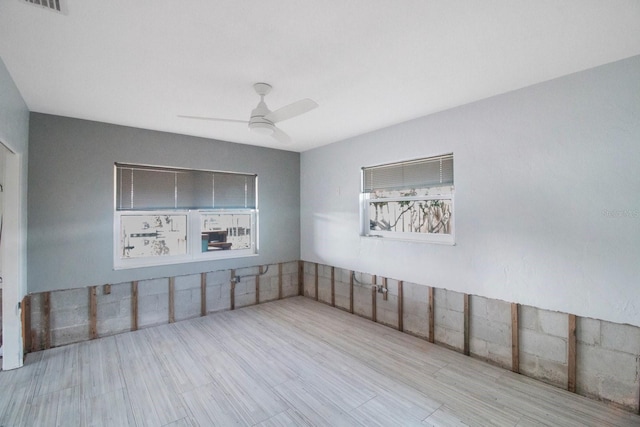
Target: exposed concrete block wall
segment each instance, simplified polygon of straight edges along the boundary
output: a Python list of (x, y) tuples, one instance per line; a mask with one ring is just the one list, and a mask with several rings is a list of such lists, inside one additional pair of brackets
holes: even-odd
[(335, 268), (334, 277), (335, 281), (334, 285), (335, 289), (335, 306), (344, 310), (349, 311), (350, 309), (350, 290), (351, 270), (348, 270), (340, 268)]
[[(282, 294), (283, 298), (288, 297), (296, 296), (299, 294), (298, 277), (298, 262), (290, 262), (282, 264)], [(272, 284), (274, 280), (279, 280), (277, 276), (271, 279)]]
[(51, 293), (51, 311), (50, 315), (51, 329), (51, 346), (60, 346), (75, 342), (89, 339), (89, 306), (88, 291), (85, 287), (77, 289), (65, 290)]
[(174, 285), (174, 309), (175, 321), (184, 320), (200, 316), (201, 312), (201, 274), (194, 274), (192, 275), (179, 276), (175, 278)]
[(231, 270), (221, 270), (223, 271), (218, 271), (206, 273), (206, 308), (208, 313), (229, 309), (231, 301), (230, 295), (231, 285)]
[(259, 267), (257, 266), (245, 268), (235, 270), (236, 281), (235, 290), (235, 308), (239, 308), (256, 304), (257, 301), (256, 296), (256, 282), (255, 278), (259, 273)]
[[(30, 302), (31, 344), (30, 351), (59, 346), (90, 339), (90, 294), (92, 287), (33, 294), (29, 295)], [(96, 286), (96, 331), (98, 337), (130, 331), (134, 323), (132, 317), (134, 301), (131, 282)], [(137, 281), (137, 327), (142, 328), (169, 323), (170, 277)], [(175, 321), (196, 317), (202, 315), (202, 274), (194, 274), (174, 277), (173, 309)], [(279, 284), (282, 279), (282, 297), (298, 296), (298, 261), (282, 263), (282, 278), (278, 264), (262, 266), (264, 274), (260, 275), (260, 302), (277, 299), (279, 295)], [(206, 273), (206, 313), (229, 309), (231, 305), (231, 269)], [(235, 270), (235, 276), (239, 279), (235, 287), (235, 309), (256, 303), (256, 279), (260, 266)], [(50, 299), (48, 325), (45, 311), (45, 297), (48, 293)]]
[(318, 300), (325, 303), (330, 304), (332, 303), (331, 294), (331, 272), (332, 268), (330, 266), (319, 264), (318, 267)]
[(511, 320), (511, 304), (503, 301), (476, 296), (469, 296), (470, 327), (469, 336), (469, 344), (470, 354), (510, 370), (512, 362), (512, 352), (511, 343), (512, 339)]
[(520, 349), (520, 373), (546, 382), (556, 386), (565, 388), (568, 380), (568, 365), (567, 361), (568, 347), (568, 314), (544, 310), (528, 306), (521, 306), (520, 311), (519, 331)]
[[(384, 294), (379, 292), (376, 295), (376, 316), (377, 322), (396, 329), (398, 328), (398, 280), (390, 279), (386, 279), (387, 289), (387, 300), (384, 299)], [(379, 287), (383, 284), (383, 279), (379, 278), (377, 281)]]
[(367, 318), (372, 318), (372, 298), (371, 294), (372, 275), (369, 274), (356, 272), (354, 275), (354, 287), (353, 291), (354, 301), (353, 305), (354, 309), (354, 314)]
[(316, 299), (315, 282), (315, 263), (306, 263), (305, 261), (303, 269), (304, 274), (303, 275), (303, 295), (312, 298)]
[[(569, 388), (569, 315), (528, 306), (519, 306), (519, 316), (512, 320), (512, 303), (473, 295), (468, 296), (467, 329), (465, 334), (465, 294), (434, 287), (433, 292), (434, 341), (438, 344), (463, 352), (467, 344), (470, 355), (507, 369), (515, 369), (522, 374), (565, 389)], [(577, 318), (576, 375), (576, 392), (582, 395), (611, 402), (628, 410), (638, 412), (640, 396), (640, 328), (585, 318)], [(402, 310), (403, 332), (429, 340), (429, 287), (418, 283), (403, 282)], [(398, 329), (398, 280), (387, 278), (388, 299), (384, 301), (382, 293), (375, 293), (376, 322)], [(371, 319), (373, 303), (371, 289), (373, 275), (355, 271), (353, 285), (353, 300), (354, 314)], [(351, 271), (339, 268), (334, 268), (335, 307), (349, 312)], [(330, 303), (330, 278), (331, 266), (318, 265), (318, 301)], [(304, 262), (304, 295), (315, 300), (315, 263)], [(513, 320), (517, 322), (518, 347), (512, 347)], [(384, 278), (376, 277), (376, 285), (383, 285)], [(518, 362), (514, 367), (514, 356)]]
[(462, 351), (464, 347), (464, 294), (443, 289), (436, 289), (434, 293), (435, 317), (435, 342), (456, 350)]
[(138, 283), (138, 327), (143, 328), (168, 323), (169, 301), (169, 278), (162, 278), (140, 281)]
[(405, 332), (425, 339), (429, 337), (428, 288), (427, 286), (417, 284), (410, 282), (403, 282), (403, 328)]
[(277, 300), (279, 292), (278, 285), (278, 277), (279, 273), (277, 264), (263, 267), (263, 273), (259, 279), (259, 297), (258, 301), (261, 303), (270, 301)]
[(626, 407), (638, 409), (640, 389), (639, 377), (640, 367), (640, 328), (632, 326), (585, 318), (577, 318), (577, 393), (584, 395), (618, 403)]
[(97, 330), (98, 336), (107, 336), (129, 331), (132, 323), (132, 311), (131, 292), (132, 286), (130, 282), (111, 285), (110, 289), (110, 293), (106, 294), (103, 286), (98, 286), (97, 291)]

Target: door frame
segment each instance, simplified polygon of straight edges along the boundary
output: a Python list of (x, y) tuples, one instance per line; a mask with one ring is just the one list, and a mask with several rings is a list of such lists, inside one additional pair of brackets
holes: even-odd
[(7, 145), (0, 141), (0, 147), (4, 152), (4, 175), (1, 180), (3, 187), (3, 215), (2, 238), (0, 245), (3, 283), (2, 288), (2, 334), (3, 348), (2, 369), (7, 370), (22, 367), (24, 356), (22, 335), (21, 302), (26, 292), (26, 217), (24, 213), (26, 209), (26, 163), (23, 154), (12, 151)]

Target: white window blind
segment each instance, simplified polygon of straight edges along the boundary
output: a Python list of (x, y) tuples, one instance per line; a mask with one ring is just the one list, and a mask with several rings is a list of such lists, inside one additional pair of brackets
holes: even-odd
[(116, 210), (190, 209), (220, 209), (245, 208), (252, 209), (256, 208), (256, 196), (257, 176), (253, 174), (195, 170), (124, 164), (116, 164)]
[(370, 193), (376, 190), (395, 190), (423, 188), (446, 185), (452, 185), (454, 181), (453, 172), (453, 154), (444, 155), (426, 158), (362, 168), (362, 193)]

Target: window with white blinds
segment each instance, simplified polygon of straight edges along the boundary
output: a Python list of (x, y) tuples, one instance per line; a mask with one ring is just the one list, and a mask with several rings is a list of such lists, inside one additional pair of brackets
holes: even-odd
[(453, 210), (454, 178), (453, 153), (443, 155), (406, 161), (366, 167), (362, 167), (361, 210), (361, 235), (454, 244), (454, 214)]
[(257, 251), (258, 218), (257, 201), (257, 174), (196, 170), (143, 165), (116, 163), (114, 185), (115, 206), (114, 223), (114, 268), (119, 269), (255, 255)]
[(434, 187), (453, 184), (453, 154), (448, 154), (440, 156), (362, 168), (363, 174), (363, 192), (370, 193), (376, 190), (404, 190), (409, 189)]
[(256, 175), (250, 174), (182, 169), (124, 164), (116, 164), (116, 210), (178, 209), (223, 209), (256, 208)]

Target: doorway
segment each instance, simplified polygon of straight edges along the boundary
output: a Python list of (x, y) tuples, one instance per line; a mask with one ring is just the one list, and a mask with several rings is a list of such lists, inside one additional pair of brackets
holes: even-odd
[(26, 165), (24, 155), (19, 153), (15, 153), (0, 141), (0, 183), (1, 187), (0, 198), (0, 213), (1, 223), (0, 246), (1, 308), (0, 313), (0, 334), (2, 341), (2, 370), (14, 369), (23, 366), (23, 349), (21, 311), (21, 301), (26, 292), (26, 217), (24, 213), (26, 206), (26, 200), (24, 188), (26, 188)]

